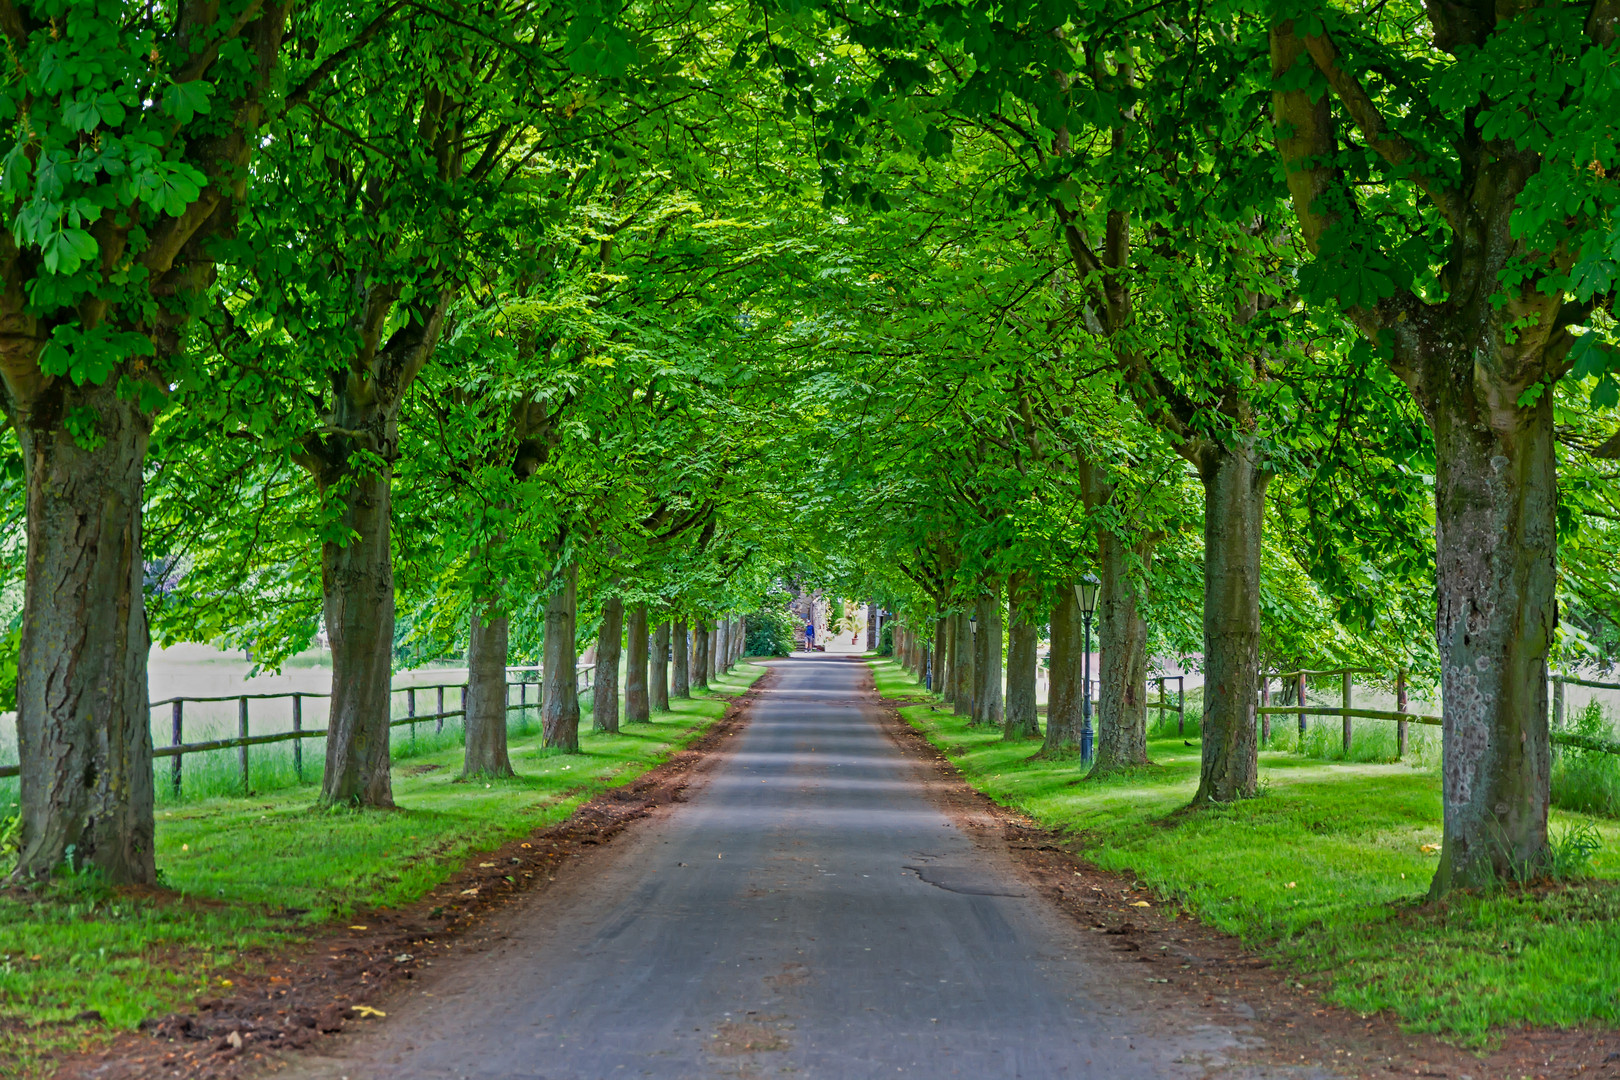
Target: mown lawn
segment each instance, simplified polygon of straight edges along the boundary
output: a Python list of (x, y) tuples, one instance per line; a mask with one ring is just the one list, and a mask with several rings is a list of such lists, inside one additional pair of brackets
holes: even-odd
[[(116, 895), (88, 880), (62, 879), (42, 895), (0, 892), (0, 1078), (40, 1075), (54, 1055), (95, 1045), (149, 1015), (170, 1011), (202, 993), (221, 990), (222, 973), (240, 965), (249, 950), (290, 945), (321, 925), (360, 909), (408, 904), (445, 880), (471, 856), (558, 821), (603, 788), (626, 784), (696, 737), (724, 712), (725, 696), (742, 692), (764, 672), (763, 667), (746, 662), (717, 682), (710, 696), (674, 702), (674, 712), (655, 714), (650, 725), (626, 725), (617, 737), (591, 733), (588, 712), (582, 725), (582, 753), (561, 754), (540, 749), (538, 734), (512, 738), (511, 758), (519, 777), (507, 781), (457, 783), (462, 751), (454, 745), (394, 762), (395, 812), (314, 810), (311, 787), (284, 789), (262, 797), (209, 799), (158, 810), (157, 858), (164, 884), (178, 896), (155, 899)], [(102, 1021), (73, 1019), (88, 1010), (99, 1013)]]
[[(1520, 1024), (1563, 1026), (1620, 1023), (1620, 822), (1554, 811), (1552, 829), (1556, 839), (1575, 829), (1595, 829), (1602, 842), (1584, 877), (1560, 887), (1459, 896), (1435, 907), (1424, 902), (1442, 832), (1438, 773), (1397, 764), (1338, 764), (1275, 751), (1262, 752), (1261, 797), (1233, 806), (1194, 814), (1181, 814), (1196, 788), (1200, 749), (1178, 736), (1149, 740), (1154, 767), (1099, 782), (1083, 780), (1079, 760), (1033, 761), (1038, 742), (1011, 743), (929, 704), (901, 708), (902, 716), (948, 754), (969, 782), (999, 802), (1074, 836), (1076, 850), (1103, 868), (1132, 873), (1172, 903), (1257, 948), (1324, 990), (1327, 999), (1361, 1012), (1391, 1009), (1412, 1030), (1439, 1032), (1468, 1043), (1482, 1042), (1494, 1026)], [(873, 662), (879, 690), (886, 696), (917, 699), (929, 696), (894, 662)]]

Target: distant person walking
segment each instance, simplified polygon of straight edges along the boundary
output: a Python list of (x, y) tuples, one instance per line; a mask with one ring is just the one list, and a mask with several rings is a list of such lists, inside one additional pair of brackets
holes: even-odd
[(807, 623), (805, 630), (805, 638), (807, 651), (813, 650), (815, 637), (815, 627), (813, 623)]

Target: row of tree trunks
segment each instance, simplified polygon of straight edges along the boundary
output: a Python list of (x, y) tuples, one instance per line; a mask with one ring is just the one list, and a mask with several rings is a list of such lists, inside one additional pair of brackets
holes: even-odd
[(948, 642), (949, 626), (948, 617), (936, 617), (933, 626), (933, 660), (930, 687), (935, 693), (941, 692), (943, 686), (942, 677), (948, 651)]
[(1019, 573), (1008, 576), (1008, 636), (1005, 714), (1003, 728), (1004, 738), (1010, 740), (1034, 738), (1040, 735), (1037, 713), (1037, 621), (1026, 594), (1027, 575)]
[(593, 729), (600, 732), (615, 733), (619, 732), (619, 665), (622, 654), (624, 611), (622, 599), (612, 595), (603, 604), (597, 652), (594, 668), (592, 701)]

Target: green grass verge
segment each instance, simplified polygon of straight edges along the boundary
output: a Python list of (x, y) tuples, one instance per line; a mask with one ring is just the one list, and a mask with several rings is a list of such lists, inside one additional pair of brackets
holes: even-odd
[[(458, 783), (462, 752), (457, 742), (395, 762), (393, 782), (398, 811), (322, 811), (312, 808), (309, 786), (245, 798), (217, 798), (158, 809), (157, 858), (164, 884), (179, 897), (155, 899), (115, 895), (89, 881), (61, 880), (41, 895), (0, 894), (0, 1078), (43, 1076), (57, 1055), (98, 1045), (112, 1032), (183, 1005), (201, 993), (221, 991), (221, 972), (241, 966), (250, 950), (291, 946), (328, 921), (347, 917), (356, 909), (406, 905), (444, 881), (470, 857), (563, 819), (602, 789), (628, 783), (691, 741), (723, 714), (726, 696), (740, 693), (764, 673), (764, 667), (746, 662), (716, 681), (711, 694), (673, 703), (674, 712), (654, 714), (652, 724), (626, 724), (616, 737), (592, 733), (587, 713), (578, 755), (542, 750), (537, 734), (513, 736), (510, 749), (516, 779)], [(101, 1013), (102, 1023), (72, 1019), (89, 1009)]]
[[(1195, 741), (1173, 736), (1149, 739), (1154, 766), (1104, 780), (1084, 781), (1079, 760), (1032, 761), (1038, 742), (1003, 742), (998, 731), (984, 729), (925, 704), (900, 709), (905, 719), (945, 752), (971, 784), (1001, 803), (1074, 836), (1077, 850), (1102, 868), (1134, 874), (1163, 898), (1268, 955), (1340, 1005), (1366, 1013), (1389, 1009), (1411, 1030), (1436, 1032), (1471, 1045), (1483, 1044), (1493, 1027), (1523, 1023), (1554, 1026), (1620, 1023), (1620, 828), (1613, 820), (1554, 811), (1551, 826), (1556, 838), (1573, 829), (1594, 830), (1602, 841), (1585, 880), (1556, 889), (1458, 896), (1436, 907), (1423, 903), (1442, 830), (1438, 772), (1399, 764), (1331, 763), (1284, 751), (1262, 751), (1262, 795), (1232, 807), (1179, 815), (1196, 789), (1200, 751)], [(924, 698), (928, 693), (891, 660), (872, 661), (879, 691), (887, 697)]]

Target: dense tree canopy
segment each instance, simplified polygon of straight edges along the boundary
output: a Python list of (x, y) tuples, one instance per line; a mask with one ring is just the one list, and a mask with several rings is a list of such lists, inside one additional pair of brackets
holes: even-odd
[[(1202, 806), (1255, 794), (1261, 677), (1303, 667), (1368, 666), (1437, 693), (1445, 711), (1446, 846), (1435, 891), (1540, 869), (1546, 858), (1548, 666), (1611, 665), (1620, 649), (1620, 362), (1615, 303), (1620, 11), (1608, 0), (1556, 7), (1278, 0), (1276, 4), (815, 3), (712, 8), (678, 1), (306, 4), (0, 0), (8, 51), (0, 351), (0, 707), (18, 708), (24, 880), (74, 859), (127, 882), (153, 880), (148, 642), (224, 641), (272, 670), (325, 631), (335, 666), (322, 802), (389, 806), (388, 691), (393, 671), (431, 657), (468, 659), (467, 772), (504, 773), (505, 667), (544, 661), (547, 743), (577, 747), (576, 650), (595, 640), (604, 680), (629, 656), (625, 720), (644, 719), (674, 649), (676, 693), (709, 630), (813, 588), (895, 612), (904, 654), (972, 718), (1099, 772), (1146, 765), (1146, 684), (1160, 660), (1186, 657), (1204, 672)], [(1102, 661), (1094, 749), (1082, 676), (1082, 593), (1096, 578)], [(1051, 700), (1043, 723), (1033, 696), (1040, 643), (1049, 642)]]

